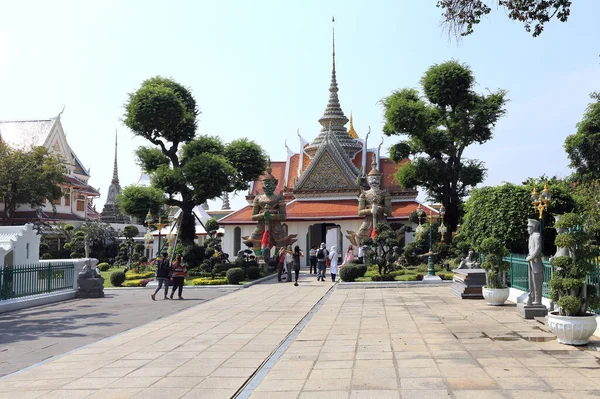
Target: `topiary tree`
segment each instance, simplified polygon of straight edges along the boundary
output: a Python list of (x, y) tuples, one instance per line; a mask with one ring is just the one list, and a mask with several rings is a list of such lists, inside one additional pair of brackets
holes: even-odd
[(110, 276), (110, 280), (112, 285), (116, 287), (120, 287), (126, 279), (126, 275), (125, 272), (121, 271), (114, 271)]
[(399, 257), (401, 252), (400, 247), (400, 241), (404, 234), (404, 231), (393, 231), (389, 225), (382, 223), (378, 223), (376, 227), (376, 233), (375, 237), (364, 240), (362, 244), (366, 246), (366, 251), (367, 261), (378, 266), (378, 271), (380, 275), (384, 274), (393, 269), (393, 265)]
[(227, 280), (228, 284), (237, 285), (244, 279), (244, 271), (240, 268), (230, 268), (226, 273)]
[(484, 254), (484, 262), (480, 265), (486, 272), (486, 287), (494, 289), (506, 288), (506, 271), (510, 268), (510, 264), (502, 259), (509, 253), (501, 241), (495, 238), (490, 237), (485, 239), (474, 249), (479, 253)]
[(579, 214), (569, 213), (561, 216), (555, 224), (556, 228), (564, 231), (557, 235), (555, 242), (556, 246), (567, 249), (571, 256), (558, 256), (553, 259), (554, 272), (550, 281), (551, 293), (551, 299), (560, 306), (559, 315), (564, 316), (585, 316), (589, 310), (600, 307), (600, 298), (598, 294), (598, 286), (587, 283), (587, 274), (595, 270), (595, 259), (598, 253), (598, 247), (590, 242), (591, 235), (583, 228), (586, 222), (586, 217)]

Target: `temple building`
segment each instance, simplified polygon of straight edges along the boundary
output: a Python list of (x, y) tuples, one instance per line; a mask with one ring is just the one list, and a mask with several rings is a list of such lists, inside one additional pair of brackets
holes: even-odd
[[(320, 133), (309, 143), (298, 132), (299, 144), (297, 153), (287, 146), (287, 160), (271, 162), (270, 176), (277, 179), (276, 194), (282, 193), (285, 203), (286, 219), (280, 223), (289, 235), (296, 235), (298, 245), (307, 255), (310, 248), (325, 242), (328, 248), (335, 245), (339, 253), (344, 254), (350, 242), (346, 236), (348, 231), (357, 232), (366, 218), (358, 214), (360, 194), (369, 189), (366, 176), (377, 174), (381, 179), (381, 185), (391, 196), (391, 213), (387, 217), (387, 221), (395, 230), (404, 225), (417, 227), (408, 221), (408, 216), (420, 206), (417, 199), (418, 192), (413, 189), (402, 189), (395, 180), (396, 171), (409, 160), (405, 159), (398, 164), (381, 155), (381, 144), (372, 148), (368, 147), (368, 133), (361, 139), (353, 127), (353, 120), (346, 117), (339, 102), (335, 60), (335, 41), (333, 44), (331, 83), (329, 87), (329, 99), (324, 113), (318, 121), (321, 126)], [(257, 196), (263, 194), (262, 180), (251, 182), (247, 197), (248, 205), (220, 219), (219, 223), (224, 228), (223, 251), (235, 256), (240, 249), (246, 249), (244, 238), (256, 233), (257, 222), (252, 220), (254, 209), (252, 203)], [(414, 241), (414, 234), (408, 233), (405, 237), (405, 243)]]
[[(44, 146), (51, 152), (61, 157), (66, 168), (66, 181), (63, 187), (64, 197), (52, 202), (48, 201), (39, 209), (33, 209), (27, 204), (20, 205), (13, 219), (14, 224), (22, 224), (39, 221), (50, 222), (59, 221), (70, 222), (78, 222), (88, 219), (98, 219), (100, 215), (94, 208), (93, 200), (101, 195), (99, 191), (87, 184), (91, 173), (82, 163), (68, 143), (60, 118), (62, 112), (53, 118), (34, 120), (12, 121), (0, 121), (0, 141), (4, 142), (13, 148), (26, 149), (37, 146)], [(0, 221), (4, 216), (4, 206), (0, 203)]]
[(108, 192), (107, 199), (100, 217), (103, 223), (126, 224), (131, 223), (131, 218), (122, 214), (116, 200), (118, 195), (121, 191), (121, 187), (119, 182), (118, 171), (117, 151), (118, 147), (117, 140), (117, 135), (115, 132), (115, 149), (113, 170), (113, 174), (110, 186)]

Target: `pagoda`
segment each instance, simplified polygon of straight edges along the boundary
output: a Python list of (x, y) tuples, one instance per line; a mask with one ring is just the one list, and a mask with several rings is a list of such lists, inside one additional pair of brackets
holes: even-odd
[(118, 162), (117, 160), (118, 152), (117, 133), (115, 133), (115, 148), (114, 157), (113, 174), (106, 201), (101, 214), (101, 220), (106, 223), (127, 224), (131, 222), (130, 217), (122, 215), (116, 198), (121, 191), (118, 174)]

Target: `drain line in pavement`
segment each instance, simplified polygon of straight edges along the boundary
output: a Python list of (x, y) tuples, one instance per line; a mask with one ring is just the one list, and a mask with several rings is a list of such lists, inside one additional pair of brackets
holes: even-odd
[(249, 378), (246, 382), (232, 397), (238, 399), (247, 399), (262, 381), (271, 369), (312, 318), (315, 313), (319, 310), (322, 305), (331, 295), (335, 286), (334, 284), (326, 293), (311, 309), (300, 321), (281, 343), (269, 356)]

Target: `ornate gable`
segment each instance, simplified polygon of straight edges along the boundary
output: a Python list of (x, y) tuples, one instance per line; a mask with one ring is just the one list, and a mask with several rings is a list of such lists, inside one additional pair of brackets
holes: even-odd
[(294, 189), (294, 193), (305, 191), (337, 191), (358, 190), (357, 178), (359, 171), (351, 162), (335, 134), (330, 130), (321, 144), (307, 169), (301, 175)]

